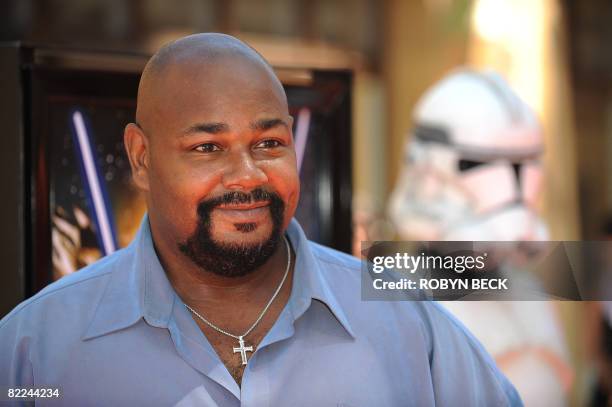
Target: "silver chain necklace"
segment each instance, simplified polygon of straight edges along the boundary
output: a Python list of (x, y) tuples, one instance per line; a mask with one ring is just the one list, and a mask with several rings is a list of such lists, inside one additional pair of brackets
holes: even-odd
[(256, 320), (244, 334), (240, 335), (235, 335), (220, 328), (209, 321), (192, 308), (185, 303), (185, 307), (207, 325), (216, 331), (220, 333), (238, 340), (239, 346), (237, 347), (233, 347), (233, 353), (240, 353), (242, 362), (242, 365), (247, 365), (248, 360), (247, 357), (246, 352), (253, 352), (253, 346), (245, 346), (244, 337), (251, 333), (253, 329), (257, 326), (272, 304), (282, 288), (287, 277), (288, 276), (291, 262), (291, 253), (289, 244), (287, 238), (283, 236), (287, 251), (287, 259), (288, 257), (285, 273), (278, 287)]

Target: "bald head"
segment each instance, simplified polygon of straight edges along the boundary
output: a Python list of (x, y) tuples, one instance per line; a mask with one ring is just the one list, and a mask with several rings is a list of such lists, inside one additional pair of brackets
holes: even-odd
[(177, 98), (188, 102), (190, 91), (197, 89), (198, 85), (217, 84), (217, 91), (224, 85), (229, 87), (238, 78), (252, 82), (257, 81), (264, 86), (268, 86), (286, 106), (286, 96), (282, 86), (268, 62), (253, 48), (233, 36), (217, 33), (202, 33), (188, 36), (163, 46), (147, 63), (141, 77), (138, 92), (136, 119), (138, 124), (153, 133), (156, 119), (169, 102), (175, 105), (179, 101), (170, 99)]

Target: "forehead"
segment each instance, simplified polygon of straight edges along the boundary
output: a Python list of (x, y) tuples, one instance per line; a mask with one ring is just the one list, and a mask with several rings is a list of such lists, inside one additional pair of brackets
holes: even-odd
[(269, 68), (253, 61), (239, 57), (225, 56), (212, 61), (189, 61), (173, 64), (160, 72), (154, 92), (154, 102), (157, 117), (174, 126), (185, 126), (194, 121), (210, 120), (221, 122), (231, 122), (250, 121), (269, 116), (283, 116), (288, 114), (285, 96), (282, 87)]

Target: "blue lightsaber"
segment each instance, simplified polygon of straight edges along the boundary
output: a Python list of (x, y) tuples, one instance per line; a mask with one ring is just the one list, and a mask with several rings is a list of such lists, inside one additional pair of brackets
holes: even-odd
[(82, 172), (86, 191), (92, 210), (92, 221), (95, 227), (99, 245), (104, 255), (110, 254), (117, 250), (117, 243), (112, 216), (112, 211), (106, 191), (104, 178), (102, 179), (94, 158), (95, 154), (92, 148), (89, 135), (82, 113), (78, 110), (72, 111), (72, 121), (77, 154)]
[(298, 173), (300, 172), (304, 157), (308, 136), (310, 126), (311, 116), (311, 111), (307, 108), (303, 108), (299, 110), (297, 119), (296, 123), (295, 140), (295, 147), (297, 159)]

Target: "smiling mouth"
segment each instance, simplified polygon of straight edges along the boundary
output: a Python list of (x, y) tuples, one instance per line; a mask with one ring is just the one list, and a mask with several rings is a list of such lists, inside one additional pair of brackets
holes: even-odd
[(257, 203), (234, 204), (227, 204), (216, 207), (215, 210), (218, 214), (227, 219), (233, 223), (257, 223), (264, 220), (270, 213), (269, 206), (270, 208), (270, 202), (255, 202)]

